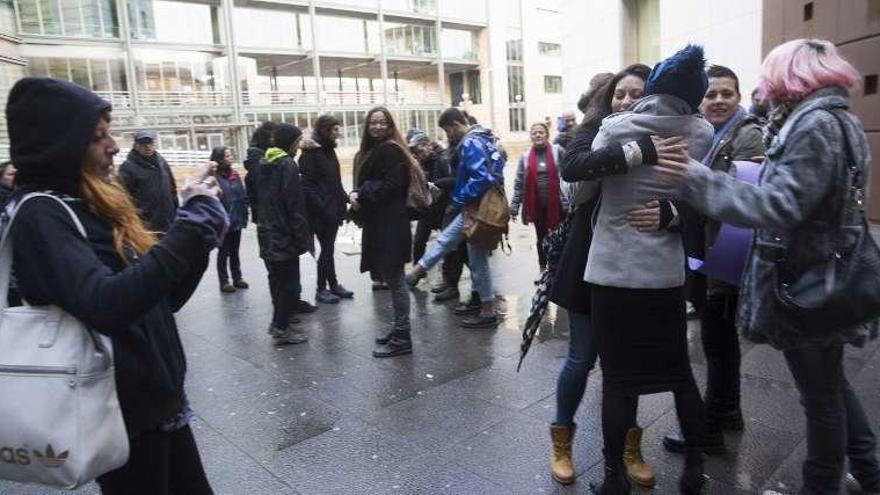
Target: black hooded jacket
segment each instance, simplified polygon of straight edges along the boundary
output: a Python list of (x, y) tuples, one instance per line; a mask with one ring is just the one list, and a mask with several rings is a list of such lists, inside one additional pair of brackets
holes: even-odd
[(264, 158), (265, 150), (251, 145), (246, 152), (246, 157), (243, 163), (246, 173), (244, 181), (247, 195), (247, 201), (251, 211), (251, 218), (254, 223), (259, 223), (257, 185), (257, 178), (259, 171), (259, 165)]
[(131, 149), (126, 160), (119, 168), (119, 179), (133, 198), (143, 220), (151, 230), (163, 233), (167, 231), (174, 219), (179, 204), (174, 177), (168, 163), (157, 151), (150, 160)]
[(260, 257), (266, 261), (285, 261), (297, 258), (304, 253), (313, 249), (312, 234), (307, 217), (300, 175), (297, 164), (292, 157), (285, 154), (273, 159), (264, 159), (259, 163), (255, 191), (258, 198), (256, 211), (259, 219), (257, 230)]
[[(42, 190), (64, 191), (64, 197), (84, 226), (88, 239), (83, 239), (66, 211), (51, 198), (34, 198), (23, 205), (12, 225), (13, 265), (22, 297), (31, 305), (56, 305), (88, 326), (112, 338), (117, 391), (128, 434), (133, 437), (146, 430), (152, 430), (181, 411), (184, 393), (185, 359), (173, 315), (188, 299), (198, 284), (208, 262), (208, 247), (200, 224), (182, 221), (175, 222), (160, 242), (142, 256), (123, 261), (115, 251), (111, 225), (94, 214), (78, 193), (80, 165), (100, 114), (110, 110), (110, 105), (92, 92), (71, 83), (42, 78), (27, 78), (17, 83), (10, 93), (7, 111), (12, 157), (19, 169), (17, 180), (21, 187), (12, 201), (29, 191)], [(55, 136), (51, 151), (39, 145), (46, 135)], [(201, 197), (190, 201), (207, 201)]]
[(306, 201), (306, 205), (310, 224), (315, 230), (341, 224), (345, 217), (348, 197), (342, 185), (341, 180), (340, 164), (335, 151), (335, 142), (324, 142), (316, 135), (316, 146), (304, 149), (300, 158), (300, 168)]

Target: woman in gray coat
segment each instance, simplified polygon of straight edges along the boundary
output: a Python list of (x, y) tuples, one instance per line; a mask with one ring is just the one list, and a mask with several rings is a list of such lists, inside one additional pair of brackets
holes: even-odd
[[(868, 186), (869, 156), (867, 140), (859, 119), (849, 112), (848, 89), (860, 78), (856, 70), (838, 55), (835, 46), (828, 41), (797, 39), (776, 47), (763, 62), (760, 90), (773, 106), (765, 136), (767, 151), (760, 182), (756, 187), (698, 164), (685, 153), (659, 157), (657, 172), (673, 183), (679, 183), (681, 197), (709, 216), (732, 224), (757, 229), (743, 277), (737, 319), (738, 328), (752, 341), (769, 344), (782, 351), (799, 390), (807, 418), (807, 458), (803, 467), (803, 494), (838, 494), (847, 455), (851, 474), (865, 493), (880, 493), (880, 466), (875, 455), (876, 441), (860, 403), (846, 379), (843, 363), (845, 342), (859, 345), (877, 333), (877, 321), (855, 328), (831, 328), (821, 336), (810, 336), (783, 312), (774, 293), (776, 266), (780, 253), (786, 253), (786, 269), (795, 274), (826, 261), (833, 252), (847, 244), (839, 233), (843, 208), (856, 204), (857, 210), (864, 207), (858, 193)], [(856, 202), (852, 203), (849, 166), (857, 167), (852, 179)]]

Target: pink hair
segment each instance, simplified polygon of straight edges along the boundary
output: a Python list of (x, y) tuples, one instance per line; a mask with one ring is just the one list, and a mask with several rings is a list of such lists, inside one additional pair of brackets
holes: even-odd
[(847, 61), (839, 55), (834, 44), (826, 40), (812, 39), (796, 39), (775, 47), (764, 60), (758, 86), (760, 96), (773, 102), (798, 102), (809, 94), (824, 87), (835, 86), (851, 88), (860, 80), (859, 72)]

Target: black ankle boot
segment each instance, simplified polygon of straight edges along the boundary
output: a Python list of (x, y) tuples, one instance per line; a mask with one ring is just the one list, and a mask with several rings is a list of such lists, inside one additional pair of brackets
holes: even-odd
[(404, 334), (392, 333), (391, 338), (384, 345), (380, 344), (375, 346), (373, 352), (373, 356), (376, 358), (385, 358), (398, 356), (412, 353), (412, 342), (408, 333)]
[(696, 495), (701, 493), (706, 480), (703, 469), (703, 461), (701, 449), (696, 448), (689, 448), (686, 454), (685, 465), (683, 473), (680, 479), (680, 493), (690, 495)]
[(600, 486), (591, 483), (590, 488), (592, 493), (600, 495), (626, 495), (630, 494), (631, 486), (626, 474), (626, 471), (622, 461), (622, 456), (617, 456), (619, 457), (610, 463), (606, 459), (604, 470), (604, 480)]

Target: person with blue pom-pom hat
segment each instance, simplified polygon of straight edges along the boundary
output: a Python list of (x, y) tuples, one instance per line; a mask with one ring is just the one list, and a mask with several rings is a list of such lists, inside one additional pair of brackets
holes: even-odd
[(681, 234), (673, 230), (641, 231), (627, 221), (633, 211), (641, 209), (648, 201), (673, 199), (675, 190), (662, 180), (651, 165), (671, 153), (680, 153), (686, 146), (694, 156), (703, 156), (712, 144), (714, 128), (697, 113), (707, 87), (703, 48), (691, 44), (656, 65), (648, 76), (643, 97), (626, 111), (605, 118), (592, 146), (595, 150), (614, 142), (622, 144), (626, 163), (619, 167), (595, 166), (590, 178), (601, 178), (601, 207), (597, 216), (583, 278), (591, 287), (591, 318), (603, 371), (603, 394), (602, 415), (605, 463), (605, 479), (594, 491), (605, 495), (629, 493), (630, 485), (622, 460), (627, 430), (635, 421), (639, 395), (670, 391), (674, 393), (679, 420), (689, 448), (684, 472), (679, 483), (681, 493), (699, 493), (704, 482), (701, 453), (697, 447), (703, 437), (703, 404), (691, 370), (688, 353), (684, 294), (685, 262)]

